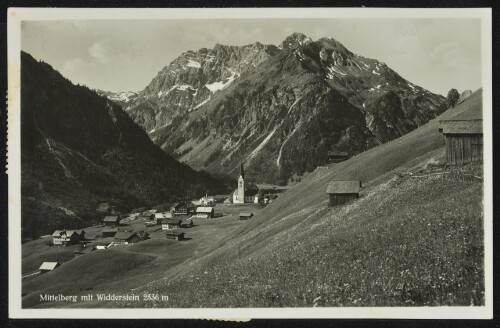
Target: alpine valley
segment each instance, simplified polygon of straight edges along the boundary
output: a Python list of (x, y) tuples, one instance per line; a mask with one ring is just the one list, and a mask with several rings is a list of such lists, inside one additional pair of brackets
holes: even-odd
[(293, 33), (278, 46), (257, 43), (244, 46), (215, 45), (213, 49), (203, 49), (185, 52), (161, 70), (145, 89), (136, 94), (132, 93), (113, 94), (99, 91), (120, 104), (128, 115), (148, 133), (151, 139), (165, 151), (195, 169), (204, 169), (211, 173), (236, 175), (240, 161), (244, 161), (249, 175), (258, 182), (285, 183), (292, 174), (302, 174), (326, 163), (328, 151), (344, 152), (351, 156), (399, 137), (417, 128), (446, 110), (446, 99), (406, 80), (382, 62), (352, 53), (339, 42), (331, 38), (323, 38), (315, 41), (301, 33)]
[(21, 129), (22, 137), (22, 198), (23, 234), (27, 237), (35, 237), (65, 226), (84, 227), (102, 219), (96, 209), (100, 203), (108, 203), (123, 211), (129, 211), (135, 207), (159, 204), (172, 201), (178, 198), (199, 196), (208, 190), (215, 193), (225, 190), (224, 185), (208, 174), (196, 171), (177, 161), (151, 142), (146, 133), (129, 118), (119, 106), (84, 86), (74, 85), (46, 63), (38, 61), (26, 53), (22, 53), (21, 97), (22, 109)]

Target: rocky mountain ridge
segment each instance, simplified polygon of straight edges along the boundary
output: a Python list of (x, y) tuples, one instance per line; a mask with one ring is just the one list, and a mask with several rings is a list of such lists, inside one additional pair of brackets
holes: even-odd
[(403, 135), (424, 124), (445, 110), (445, 98), (429, 91), (406, 80), (382, 62), (352, 53), (339, 42), (331, 38), (322, 38), (315, 41), (301, 33), (293, 33), (278, 46), (257, 44), (240, 47), (217, 45), (212, 49), (203, 49), (184, 53), (163, 69), (139, 95), (123, 109), (148, 132), (153, 141), (165, 150), (193, 167), (219, 173), (236, 174), (240, 160), (246, 161), (249, 171), (258, 181), (282, 182), (293, 173), (301, 173), (325, 164), (328, 150), (342, 151), (353, 155)]

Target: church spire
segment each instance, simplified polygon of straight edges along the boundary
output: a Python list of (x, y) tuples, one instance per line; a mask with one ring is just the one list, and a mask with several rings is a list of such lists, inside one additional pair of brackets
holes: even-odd
[(240, 162), (240, 175), (243, 179), (245, 177), (244, 170), (243, 162)]

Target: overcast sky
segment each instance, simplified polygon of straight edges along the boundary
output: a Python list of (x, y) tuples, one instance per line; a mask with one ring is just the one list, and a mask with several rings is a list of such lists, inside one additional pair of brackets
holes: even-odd
[(475, 90), (481, 87), (480, 21), (472, 19), (424, 19), (418, 20), (372, 19), (219, 19), (210, 20), (74, 21), (25, 21), (22, 25), (22, 49), (35, 57), (48, 63), (73, 82), (108, 91), (140, 91), (151, 81), (158, 71), (184, 52), (205, 47), (210, 49), (217, 43), (232, 45), (242, 45), (258, 42), (279, 45), (286, 36), (294, 32), (301, 32), (316, 40), (322, 37), (333, 37), (354, 53), (382, 61), (408, 80), (433, 92), (445, 95), (452, 86), (460, 91), (468, 89)]

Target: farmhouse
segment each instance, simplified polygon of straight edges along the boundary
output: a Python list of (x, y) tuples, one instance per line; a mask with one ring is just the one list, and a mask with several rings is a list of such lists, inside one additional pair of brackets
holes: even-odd
[(247, 220), (251, 218), (252, 216), (253, 218), (253, 213), (247, 212), (243, 212), (239, 214), (239, 219), (242, 220)]
[(196, 217), (201, 218), (213, 218), (214, 216), (214, 208), (212, 207), (198, 207), (196, 210)]
[(349, 181), (331, 181), (328, 185), (326, 193), (329, 194), (329, 206), (331, 207), (344, 204), (354, 199), (359, 198), (359, 193), (361, 186), (361, 181), (357, 180), (351, 180)]
[(110, 226), (114, 227), (119, 225), (120, 221), (120, 217), (115, 215), (111, 216), (108, 216), (104, 217), (103, 222), (104, 225), (106, 226)]
[(41, 266), (39, 268), (40, 274), (43, 274), (53, 270), (59, 266), (61, 265), (57, 262), (43, 262)]
[(327, 153), (328, 161), (329, 164), (338, 163), (342, 162), (348, 159), (349, 159), (349, 155), (345, 152), (328, 151)]
[(214, 206), (216, 201), (214, 197), (210, 196), (201, 197), (199, 201), (201, 206)]
[(163, 220), (172, 218), (173, 217), (172, 213), (155, 213), (155, 220), (156, 224), (161, 225)]
[(52, 235), (54, 245), (60, 245), (64, 246), (78, 243), (79, 241), (84, 239), (85, 231), (83, 230), (56, 230)]
[(137, 235), (137, 233), (133, 232), (118, 231), (115, 235), (114, 238), (114, 243), (117, 244), (125, 244), (136, 243), (140, 241), (141, 240), (140, 236)]
[(118, 232), (118, 228), (114, 228), (108, 227), (103, 229), (102, 230), (102, 236), (105, 237), (114, 237), (117, 232)]
[(95, 250), (95, 247), (90, 246), (88, 247), (84, 245), (80, 245), (75, 248), (74, 253), (75, 257), (77, 257), (81, 255), (87, 254)]
[(164, 219), (162, 222), (162, 230), (166, 230), (177, 229), (181, 227), (182, 221), (179, 219)]
[(188, 213), (188, 206), (186, 203), (182, 202), (180, 203), (176, 203), (171, 206), (171, 213), (173, 213), (175, 215), (187, 215)]
[(179, 241), (184, 239), (184, 237), (185, 233), (181, 231), (177, 230), (170, 230), (166, 232), (166, 237), (167, 239), (171, 239)]
[(469, 105), (470, 110), (457, 115), (449, 119), (440, 121), (440, 127), (439, 131), (442, 132), (445, 138), (446, 156), (446, 163), (452, 165), (470, 163), (477, 163), (483, 161), (483, 136), (482, 103), (481, 96), (477, 97), (471, 97), (464, 101), (461, 106), (465, 106)]

